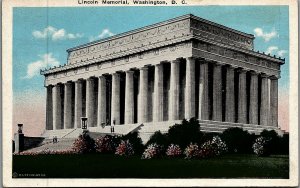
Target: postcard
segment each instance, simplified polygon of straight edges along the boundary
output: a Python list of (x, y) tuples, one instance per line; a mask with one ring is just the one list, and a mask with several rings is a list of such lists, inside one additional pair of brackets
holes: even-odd
[(269, 0), (239, 1), (153, 0), (25, 0), (4, 0), (3, 5), (2, 49), (3, 59), (2, 69), (3, 165), (3, 187), (124, 186), (154, 187), (185, 186), (210, 187), (233, 186), (298, 186), (298, 17), (297, 0), (273, 1)]

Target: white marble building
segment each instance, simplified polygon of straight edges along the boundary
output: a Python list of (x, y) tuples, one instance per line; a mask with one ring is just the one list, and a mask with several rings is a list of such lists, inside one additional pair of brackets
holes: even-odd
[(110, 132), (109, 125), (114, 123), (116, 133), (125, 134), (133, 130), (140, 125), (145, 125), (139, 129), (141, 135), (149, 135), (158, 130), (165, 132), (171, 125), (183, 119), (198, 118), (203, 131), (214, 131), (219, 132), (231, 127), (242, 127), (248, 131), (257, 133), (265, 129), (271, 129), (279, 131), (278, 126), (278, 80), (280, 76), (280, 65), (284, 65), (284, 59), (254, 51), (253, 41), (254, 36), (203, 19), (190, 14), (134, 30), (101, 40), (85, 44), (67, 50), (68, 54), (68, 62), (63, 66), (55, 67), (40, 71), (45, 77), (45, 87), (47, 88), (46, 125), (45, 137), (56, 135), (63, 137), (77, 136), (80, 129), (80, 117), (87, 117), (89, 130), (93, 132)]

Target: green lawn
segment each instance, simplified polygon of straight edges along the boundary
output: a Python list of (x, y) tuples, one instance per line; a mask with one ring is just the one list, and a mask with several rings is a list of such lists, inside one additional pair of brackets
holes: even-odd
[(29, 174), (28, 178), (34, 178), (31, 174), (36, 174), (44, 176), (48, 178), (289, 178), (289, 159), (287, 155), (282, 156), (260, 157), (253, 155), (227, 155), (216, 158), (196, 160), (174, 159), (164, 159), (142, 160), (138, 157), (133, 157), (125, 158), (112, 155), (94, 154), (88, 154), (84, 155), (49, 155), (27, 156), (13, 156), (13, 171), (19, 174), (23, 177)]

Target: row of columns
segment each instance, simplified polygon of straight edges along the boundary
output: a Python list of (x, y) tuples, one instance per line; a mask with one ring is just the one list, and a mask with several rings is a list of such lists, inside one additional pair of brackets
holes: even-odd
[[(272, 125), (277, 126), (278, 122), (278, 83), (277, 78), (238, 68), (225, 65), (225, 78), (222, 74), (223, 65), (204, 61), (197, 61), (199, 69), (199, 77), (196, 78), (196, 63), (195, 58), (185, 58), (185, 79), (184, 102), (184, 118), (189, 119), (196, 116), (201, 120), (223, 121), (237, 123), (249, 124)], [(64, 84), (64, 101), (62, 105), (62, 96), (60, 90), (61, 85), (56, 85), (47, 89), (47, 124), (52, 124), (53, 129), (60, 128), (75, 128), (80, 127), (80, 119), (83, 115), (83, 89), (82, 80), (75, 81), (75, 92), (74, 113), (72, 113), (72, 86), (69, 82)], [(90, 78), (86, 80), (86, 115), (90, 125), (94, 125), (101, 126), (101, 123), (107, 122), (107, 107), (108, 103), (106, 95), (107, 92), (106, 77), (102, 75), (98, 78), (98, 92), (96, 97), (95, 86), (95, 80)], [(177, 59), (170, 62), (170, 86), (168, 100), (168, 120), (178, 120), (180, 117), (180, 65), (181, 61)], [(153, 122), (158, 122), (163, 121), (164, 93), (164, 77), (163, 64), (156, 64), (154, 75), (154, 93), (152, 106)], [(148, 67), (142, 67), (139, 71), (139, 84), (137, 112), (137, 123), (149, 122), (148, 114), (149, 114), (148, 102), (149, 88), (149, 71)], [(130, 70), (126, 72), (124, 124), (134, 124), (134, 71)], [(120, 124), (120, 99), (121, 95), (120, 86), (120, 74), (116, 72), (112, 74), (111, 109), (110, 123)], [(247, 72), (250, 72), (250, 84), (248, 94), (247, 91)], [(196, 105), (198, 108), (198, 114), (196, 114)], [(200, 84), (196, 88), (196, 81)], [(63, 108), (63, 122), (61, 117)], [(72, 122), (72, 114), (74, 114), (74, 119)], [(262, 83), (259, 85), (259, 77)], [(238, 88), (238, 94), (234, 91)], [(212, 63), (212, 72), (210, 67)], [(237, 81), (238, 79), (238, 85), (235, 85)], [(226, 87), (222, 86), (224, 82)], [(196, 93), (198, 94), (196, 102)], [(225, 99), (223, 93), (223, 92), (225, 92)]]

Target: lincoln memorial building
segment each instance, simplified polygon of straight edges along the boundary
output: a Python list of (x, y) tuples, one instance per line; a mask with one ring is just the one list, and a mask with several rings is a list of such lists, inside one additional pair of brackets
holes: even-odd
[(230, 127), (240, 127), (253, 133), (259, 133), (264, 129), (280, 131), (278, 124), (278, 80), (280, 76), (280, 66), (284, 64), (284, 59), (262, 52), (254, 51), (254, 36), (189, 14), (158, 23), (78, 46), (67, 50), (68, 56), (67, 64), (42, 70), (41, 74), (45, 76), (45, 86), (47, 91), (46, 112), (46, 126), (45, 137), (77, 137), (81, 129), (81, 117), (87, 117), (88, 128), (90, 132), (101, 133), (110, 133), (110, 125), (114, 125), (115, 133), (126, 134), (134, 130), (139, 131), (142, 136), (146, 137), (158, 130), (166, 132), (168, 128), (184, 119), (197, 118), (200, 123), (201, 130), (208, 132), (221, 132)]

